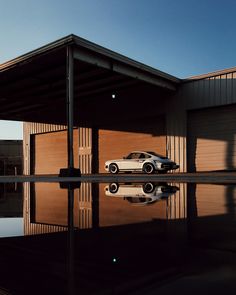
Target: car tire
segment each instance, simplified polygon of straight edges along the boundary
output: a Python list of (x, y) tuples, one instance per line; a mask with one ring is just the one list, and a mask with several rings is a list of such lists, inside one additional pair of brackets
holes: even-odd
[(110, 184), (109, 185), (109, 192), (114, 194), (115, 193), (117, 192), (119, 188), (119, 184), (117, 183), (112, 183)]
[(146, 182), (143, 186), (143, 189), (144, 193), (152, 193), (153, 192), (155, 187), (153, 183), (149, 182), (147, 184)]
[(109, 166), (109, 172), (113, 174), (117, 174), (119, 171), (117, 164), (113, 163), (112, 162)]
[(155, 169), (152, 163), (145, 163), (143, 167), (143, 172), (147, 174), (151, 174), (154, 173)]

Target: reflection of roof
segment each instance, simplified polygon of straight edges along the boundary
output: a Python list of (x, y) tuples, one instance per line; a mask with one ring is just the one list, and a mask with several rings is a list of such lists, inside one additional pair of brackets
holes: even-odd
[[(33, 121), (65, 124), (66, 70), (66, 55), (68, 46), (73, 46), (75, 65), (74, 69), (75, 93), (75, 102), (79, 98), (81, 102), (80, 106), (85, 107), (84, 99), (101, 99), (102, 94), (109, 93), (114, 89), (119, 90), (123, 90), (135, 85), (134, 92), (137, 86), (143, 87), (149, 85), (167, 91), (176, 91), (176, 85), (181, 81), (172, 76), (107, 49), (74, 35), (68, 36), (37, 49), (10, 61), (0, 65), (0, 100), (1, 104), (0, 119), (9, 119), (25, 121)], [(51, 112), (56, 109), (58, 112)]]

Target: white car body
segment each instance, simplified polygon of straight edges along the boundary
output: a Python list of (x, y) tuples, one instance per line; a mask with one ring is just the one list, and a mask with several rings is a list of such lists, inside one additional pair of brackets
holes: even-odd
[(144, 184), (124, 184), (112, 183), (105, 187), (105, 195), (112, 197), (121, 197), (128, 201), (133, 205), (147, 205), (155, 202), (159, 200), (167, 198), (171, 195), (175, 193), (180, 189), (175, 186), (164, 184), (142, 183)]
[(122, 159), (110, 160), (105, 162), (105, 170), (110, 172), (114, 174), (120, 172), (144, 172), (148, 174), (154, 173), (156, 171), (162, 172), (164, 173), (170, 170), (179, 168), (179, 165), (172, 161), (166, 157), (157, 154), (153, 152), (139, 151), (133, 151), (126, 157)]

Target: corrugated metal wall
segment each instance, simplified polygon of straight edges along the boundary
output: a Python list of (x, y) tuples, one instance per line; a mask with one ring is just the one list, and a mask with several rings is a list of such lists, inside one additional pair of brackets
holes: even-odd
[(201, 109), (225, 105), (236, 104), (236, 72), (225, 72), (209, 77), (204, 77), (200, 79), (195, 79), (189, 80), (182, 84), (177, 94), (170, 99), (166, 109), (167, 119), (167, 144), (168, 156), (180, 165), (180, 172), (187, 172), (187, 115), (189, 110)]
[(230, 72), (228, 73), (222, 74), (204, 78), (199, 80), (193, 80), (188, 82), (183, 85), (183, 89), (186, 101), (187, 109), (196, 109), (223, 105), (232, 104), (236, 103), (236, 72)]
[(187, 168), (186, 147), (186, 114), (185, 110), (180, 110), (176, 109), (176, 112), (173, 116), (173, 112), (167, 113), (167, 156), (181, 166), (180, 167), (176, 172), (185, 172)]
[(188, 163), (189, 171), (205, 171), (228, 170), (235, 169), (236, 165), (236, 115), (236, 104), (232, 105), (210, 108), (189, 112), (188, 117)]
[[(80, 189), (75, 196), (75, 207), (79, 212), (78, 216), (79, 220), (75, 223), (81, 228), (86, 228), (91, 227), (92, 221), (92, 205), (91, 184), (82, 184)], [(24, 123), (23, 129), (24, 129), (23, 147), (24, 159), (24, 174), (29, 175), (30, 173), (30, 135), (56, 131), (65, 130), (67, 126), (59, 125), (46, 124), (34, 123)], [(27, 235), (63, 231), (67, 228), (63, 226), (59, 226), (31, 223), (30, 214), (30, 187), (29, 183), (24, 183), (24, 207), (23, 211), (24, 217), (24, 233)], [(78, 162), (82, 173), (91, 173), (92, 152), (92, 130), (88, 128), (78, 128), (79, 136), (79, 157)]]

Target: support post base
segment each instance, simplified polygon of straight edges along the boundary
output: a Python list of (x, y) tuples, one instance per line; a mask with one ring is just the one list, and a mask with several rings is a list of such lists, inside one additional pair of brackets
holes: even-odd
[[(59, 177), (81, 177), (81, 172), (79, 168), (61, 168), (59, 173)], [(81, 182), (79, 181), (77, 182), (60, 182), (60, 188), (65, 189), (73, 189), (80, 188)]]

